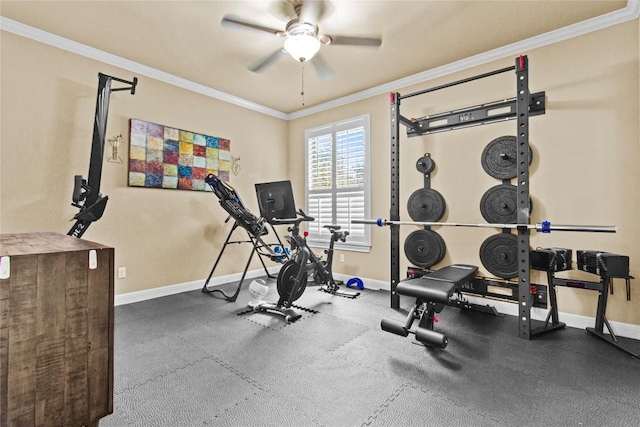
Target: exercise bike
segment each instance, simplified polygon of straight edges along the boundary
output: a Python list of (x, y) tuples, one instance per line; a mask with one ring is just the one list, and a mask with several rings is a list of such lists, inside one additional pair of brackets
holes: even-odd
[(320, 290), (335, 295), (351, 298), (356, 298), (361, 292), (340, 291), (339, 287), (342, 282), (334, 280), (332, 272), (333, 251), (335, 242), (339, 240), (345, 242), (349, 231), (339, 231), (341, 227), (337, 225), (329, 225), (323, 226), (331, 232), (330, 246), (325, 252), (328, 258), (324, 261), (312, 251), (307, 244), (306, 239), (307, 232), (300, 234), (300, 223), (313, 221), (316, 219), (309, 216), (300, 208), (295, 219), (273, 219), (274, 222), (284, 224), (293, 224), (288, 230), (292, 235), (283, 237), (289, 243), (292, 253), (290, 259), (285, 263), (278, 274), (277, 283), (277, 290), (280, 297), (277, 303), (264, 302), (255, 306), (253, 311), (268, 312), (283, 315), (288, 323), (299, 319), (301, 315), (291, 308), (293, 302), (300, 298), (306, 289), (308, 277), (312, 271), (314, 283), (321, 285)]

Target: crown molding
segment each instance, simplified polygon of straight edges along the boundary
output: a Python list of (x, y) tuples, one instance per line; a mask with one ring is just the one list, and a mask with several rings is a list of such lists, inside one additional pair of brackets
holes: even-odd
[(458, 61), (336, 99), (288, 114), (206, 86), (109, 53), (0, 16), (0, 30), (6, 31), (111, 65), (200, 94), (283, 120), (293, 120), (390, 92), (395, 91), (399, 88), (406, 87), (461, 71), (538, 48), (632, 20), (640, 18), (640, 0), (628, 0), (625, 8), (574, 24)]
[(640, 0), (629, 0), (625, 8), (530, 38), (439, 67), (378, 86), (324, 103), (293, 112), (288, 115), (291, 120), (314, 114), (368, 98), (396, 91), (400, 88), (409, 86), (485, 64), (494, 61), (521, 54), (527, 51), (579, 36), (638, 18), (640, 14)]
[(109, 53), (56, 35), (21, 23), (4, 17), (0, 17), (0, 29), (27, 38), (83, 56), (91, 59), (111, 65), (191, 91), (254, 111), (288, 121), (288, 114), (209, 87), (171, 74)]

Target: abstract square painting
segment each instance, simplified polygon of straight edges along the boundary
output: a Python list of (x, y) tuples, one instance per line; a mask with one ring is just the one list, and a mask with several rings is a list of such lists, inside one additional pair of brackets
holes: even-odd
[(130, 119), (130, 128), (129, 186), (133, 186), (208, 191), (212, 191), (204, 180), (209, 173), (213, 173), (225, 182), (229, 182), (229, 172), (231, 168), (230, 140), (169, 127), (136, 119)]

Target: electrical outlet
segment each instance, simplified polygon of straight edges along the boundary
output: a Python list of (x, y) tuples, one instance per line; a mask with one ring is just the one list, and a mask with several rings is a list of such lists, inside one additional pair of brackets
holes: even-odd
[(126, 278), (126, 267), (119, 267), (118, 270), (118, 278), (121, 279)]
[(340, 254), (340, 261), (341, 263), (345, 262), (345, 256), (344, 254)]

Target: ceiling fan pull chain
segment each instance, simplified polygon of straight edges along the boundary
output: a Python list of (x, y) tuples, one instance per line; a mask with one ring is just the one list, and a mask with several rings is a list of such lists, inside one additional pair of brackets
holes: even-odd
[(303, 106), (305, 105), (304, 98), (304, 63), (302, 63), (301, 72), (302, 87), (301, 87), (302, 105)]

